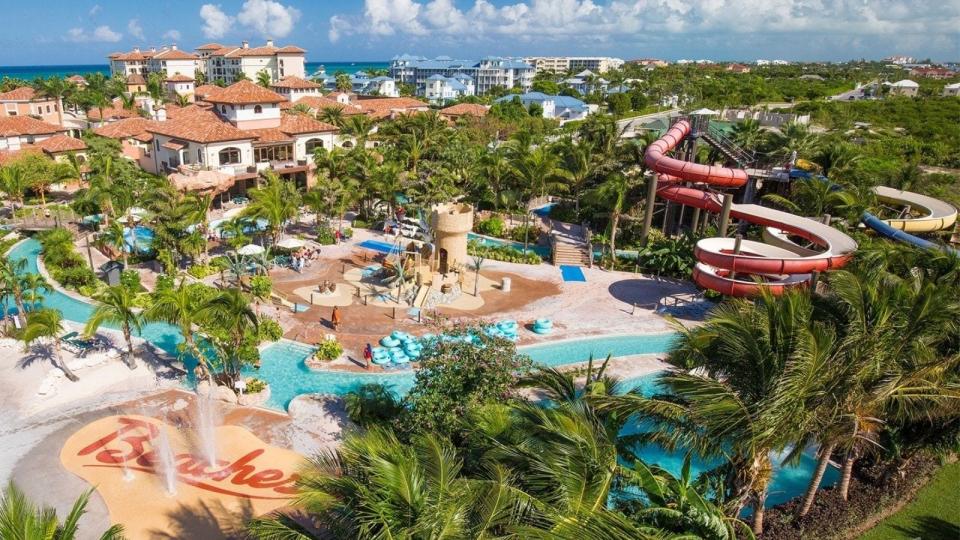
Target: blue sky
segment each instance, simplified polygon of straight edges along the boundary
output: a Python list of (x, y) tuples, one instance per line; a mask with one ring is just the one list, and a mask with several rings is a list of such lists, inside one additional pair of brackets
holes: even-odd
[(259, 44), (267, 37), (306, 48), (311, 61), (385, 60), (398, 53), (471, 57), (484, 55), (583, 54), (637, 57), (732, 59), (751, 60), (759, 58), (833, 60), (901, 54), (945, 60), (960, 60), (960, 0), (215, 0), (210, 3), (181, 0), (122, 1), (108, 0), (44, 0), (38, 3), (3, 0), (3, 31), (0, 35), (0, 65), (104, 63), (109, 52), (174, 43), (186, 49), (211, 41), (231, 44), (246, 39)]

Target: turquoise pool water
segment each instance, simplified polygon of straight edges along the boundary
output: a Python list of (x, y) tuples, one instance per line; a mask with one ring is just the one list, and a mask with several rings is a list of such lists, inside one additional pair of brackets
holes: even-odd
[[(524, 253), (524, 246), (523, 242), (519, 242), (501, 239), (473, 233), (468, 233), (468, 240), (476, 242), (483, 246), (490, 247), (508, 247)], [(538, 254), (544, 259), (548, 259), (551, 255), (551, 250), (549, 246), (543, 246), (530, 243), (528, 246), (528, 251)]]
[(123, 234), (127, 252), (131, 252), (135, 249), (137, 253), (150, 253), (155, 236), (155, 232), (150, 228), (142, 226), (136, 226), (132, 229), (127, 227), (123, 228)]
[[(773, 465), (773, 476), (766, 505), (768, 507), (783, 503), (804, 493), (816, 464), (816, 460), (811, 452), (805, 452), (801, 457), (799, 463), (793, 466), (786, 467), (781, 464), (784, 456), (771, 454)], [(657, 465), (678, 476), (681, 472), (686, 453), (682, 451), (669, 452), (656, 445), (644, 445), (637, 452), (646, 463)], [(642, 377), (625, 379), (620, 389), (625, 392), (637, 388), (645, 395), (651, 395), (657, 392), (656, 373)], [(720, 464), (719, 460), (711, 461), (693, 458), (690, 463), (693, 477)], [(840, 478), (839, 470), (828, 466), (821, 486), (825, 487), (835, 484)], [(624, 429), (622, 434), (638, 433), (642, 428), (639, 424), (634, 424)], [(745, 515), (749, 515), (749, 508)]]

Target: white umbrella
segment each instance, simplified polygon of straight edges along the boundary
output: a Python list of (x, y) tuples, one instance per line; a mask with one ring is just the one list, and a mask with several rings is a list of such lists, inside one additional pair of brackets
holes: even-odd
[(126, 216), (127, 215), (116, 218), (116, 221), (124, 224), (128, 224), (128, 221), (133, 222), (140, 221), (140, 217), (136, 215), (132, 215)]
[(302, 240), (297, 238), (290, 237), (282, 240), (276, 244), (279, 247), (286, 249), (297, 249), (303, 247), (306, 243)]
[(130, 214), (139, 215), (146, 214), (147, 210), (143, 208), (139, 207), (133, 207), (128, 209), (128, 213)]
[(237, 250), (238, 254), (246, 256), (252, 255), (256, 255), (264, 252), (265, 250), (263, 247), (255, 244), (249, 244), (244, 246)]
[(706, 108), (701, 108), (690, 113), (690, 115), (705, 115), (703, 116), (712, 115), (719, 115), (719, 112)]
[(244, 208), (234, 208), (225, 212), (223, 215), (224, 218), (232, 218), (237, 216), (241, 214), (244, 210)]

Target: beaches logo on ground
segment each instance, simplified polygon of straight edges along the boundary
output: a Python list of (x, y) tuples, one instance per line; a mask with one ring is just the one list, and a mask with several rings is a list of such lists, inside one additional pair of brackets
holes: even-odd
[[(216, 445), (215, 463), (209, 463), (200, 443), (189, 429), (181, 431), (154, 418), (135, 415), (106, 416), (85, 425), (68, 438), (59, 454), (63, 466), (95, 487), (109, 509), (111, 522), (124, 525), (126, 538), (156, 538), (157, 534), (177, 532), (181, 537), (194, 537), (189, 529), (194, 524), (215, 519), (221, 531), (236, 530), (252, 517), (268, 513), (290, 504), (296, 496), (297, 471), (304, 458), (295, 452), (267, 444), (242, 426), (226, 425), (217, 427), (214, 434)], [(175, 472), (175, 493), (170, 493), (167, 482), (171, 470)]]
[[(265, 465), (267, 448), (257, 448), (248, 451), (233, 460), (216, 459), (216, 464), (211, 465), (206, 458), (191, 452), (177, 452), (173, 457), (178, 481), (204, 490), (231, 496), (262, 499), (290, 499), (296, 492), (295, 483), (298, 476)], [(131, 417), (116, 417), (116, 428), (77, 451), (77, 457), (85, 458), (82, 467), (100, 467), (118, 469), (122, 471), (137, 471), (153, 474), (160, 474), (160, 461), (155, 444), (159, 437), (161, 427), (158, 422)]]

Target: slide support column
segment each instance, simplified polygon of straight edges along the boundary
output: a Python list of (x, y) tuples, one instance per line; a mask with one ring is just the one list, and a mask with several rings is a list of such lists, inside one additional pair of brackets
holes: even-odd
[(655, 206), (657, 183), (656, 174), (654, 173), (648, 178), (648, 182), (646, 200), (646, 205), (643, 225), (641, 235), (641, 245), (646, 246), (648, 241), (649, 233), (652, 223)]
[(730, 213), (732, 208), (733, 196), (731, 193), (724, 193), (723, 198), (723, 205), (720, 218), (719, 231), (719, 235), (722, 237), (727, 237), (728, 233), (727, 231), (729, 224)]

